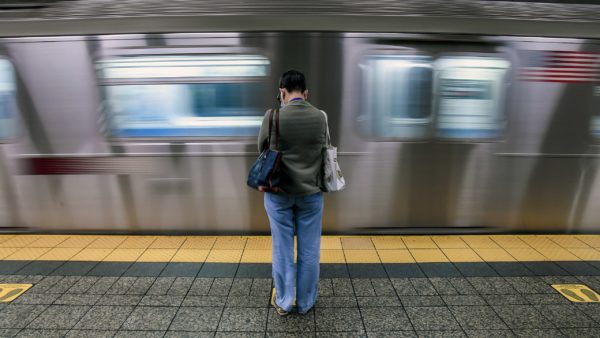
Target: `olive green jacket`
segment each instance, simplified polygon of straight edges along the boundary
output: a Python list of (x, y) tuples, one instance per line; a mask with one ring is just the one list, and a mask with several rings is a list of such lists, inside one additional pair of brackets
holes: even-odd
[[(322, 173), (323, 151), (325, 147), (327, 126), (324, 114), (319, 110), (306, 101), (296, 100), (288, 103), (279, 113), (279, 141), (277, 146), (275, 142), (275, 121), (273, 121), (270, 149), (279, 150), (282, 154), (281, 181), (280, 188), (282, 193), (292, 195), (307, 195), (321, 191), (322, 181)], [(269, 127), (268, 110), (263, 120), (258, 139), (259, 152), (264, 151)]]

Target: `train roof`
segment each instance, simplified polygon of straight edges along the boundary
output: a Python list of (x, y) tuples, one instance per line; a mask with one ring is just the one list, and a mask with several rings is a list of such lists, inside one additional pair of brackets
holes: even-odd
[(0, 5), (0, 37), (141, 33), (196, 32), (283, 31), (426, 33), (473, 34), (588, 38), (600, 38), (600, 6), (589, 0), (581, 0), (577, 3), (545, 3), (520, 1), (458, 0), (328, 0), (222, 0), (218, 1), (188, 0), (7, 0)]

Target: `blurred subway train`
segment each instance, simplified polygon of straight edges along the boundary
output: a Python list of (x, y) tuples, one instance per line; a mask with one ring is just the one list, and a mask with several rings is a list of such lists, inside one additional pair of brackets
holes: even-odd
[(260, 233), (269, 231), (261, 194), (245, 186), (247, 172), (257, 155), (256, 138), (265, 110), (276, 106), (278, 76), (291, 67), (307, 74), (310, 102), (328, 113), (333, 141), (339, 148), (340, 163), (346, 178), (347, 190), (325, 196), (324, 233), (372, 233), (492, 231), (600, 232), (600, 6), (574, 5), (562, 14), (555, 7), (528, 6), (547, 16), (521, 18), (508, 7), (490, 8), (499, 2), (486, 1), (452, 2), (462, 10), (443, 12), (446, 4), (421, 17), (413, 16), (416, 6), (402, 11), (389, 4), (387, 9), (377, 8), (374, 1), (337, 3), (337, 10), (313, 1), (311, 10), (285, 1), (271, 8), (265, 0), (254, 2), (252, 11), (227, 7), (204, 13), (189, 0), (162, 12), (159, 3), (138, 15), (126, 11), (127, 0), (94, 16), (82, 10), (76, 2), (54, 2), (75, 9), (61, 12), (52, 6), (31, 10), (26, 18), (8, 11), (0, 14), (0, 209), (0, 227), (41, 230), (138, 231), (193, 231), (209, 233)]

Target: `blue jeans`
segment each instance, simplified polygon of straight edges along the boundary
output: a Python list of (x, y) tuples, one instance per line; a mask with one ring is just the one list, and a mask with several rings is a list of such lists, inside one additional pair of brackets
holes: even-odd
[[(276, 291), (276, 304), (285, 310), (290, 312), (295, 296), (298, 312), (304, 313), (314, 306), (317, 296), (319, 273), (320, 246), (323, 203), (323, 196), (321, 192), (305, 196), (295, 196), (265, 193), (264, 202), (270, 223), (272, 238), (272, 274)], [(294, 261), (294, 229), (297, 236), (297, 267)], [(294, 295), (294, 287), (296, 287), (296, 295)]]

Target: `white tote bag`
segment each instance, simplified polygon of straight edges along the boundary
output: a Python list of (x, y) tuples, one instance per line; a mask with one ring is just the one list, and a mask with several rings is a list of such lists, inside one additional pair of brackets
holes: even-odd
[(339, 164), (337, 160), (337, 147), (332, 146), (331, 143), (326, 113), (323, 110), (322, 112), (325, 117), (326, 125), (326, 143), (325, 150), (323, 156), (323, 172), (324, 184), (326, 191), (331, 192), (342, 191), (345, 187), (345, 180), (341, 171)]

